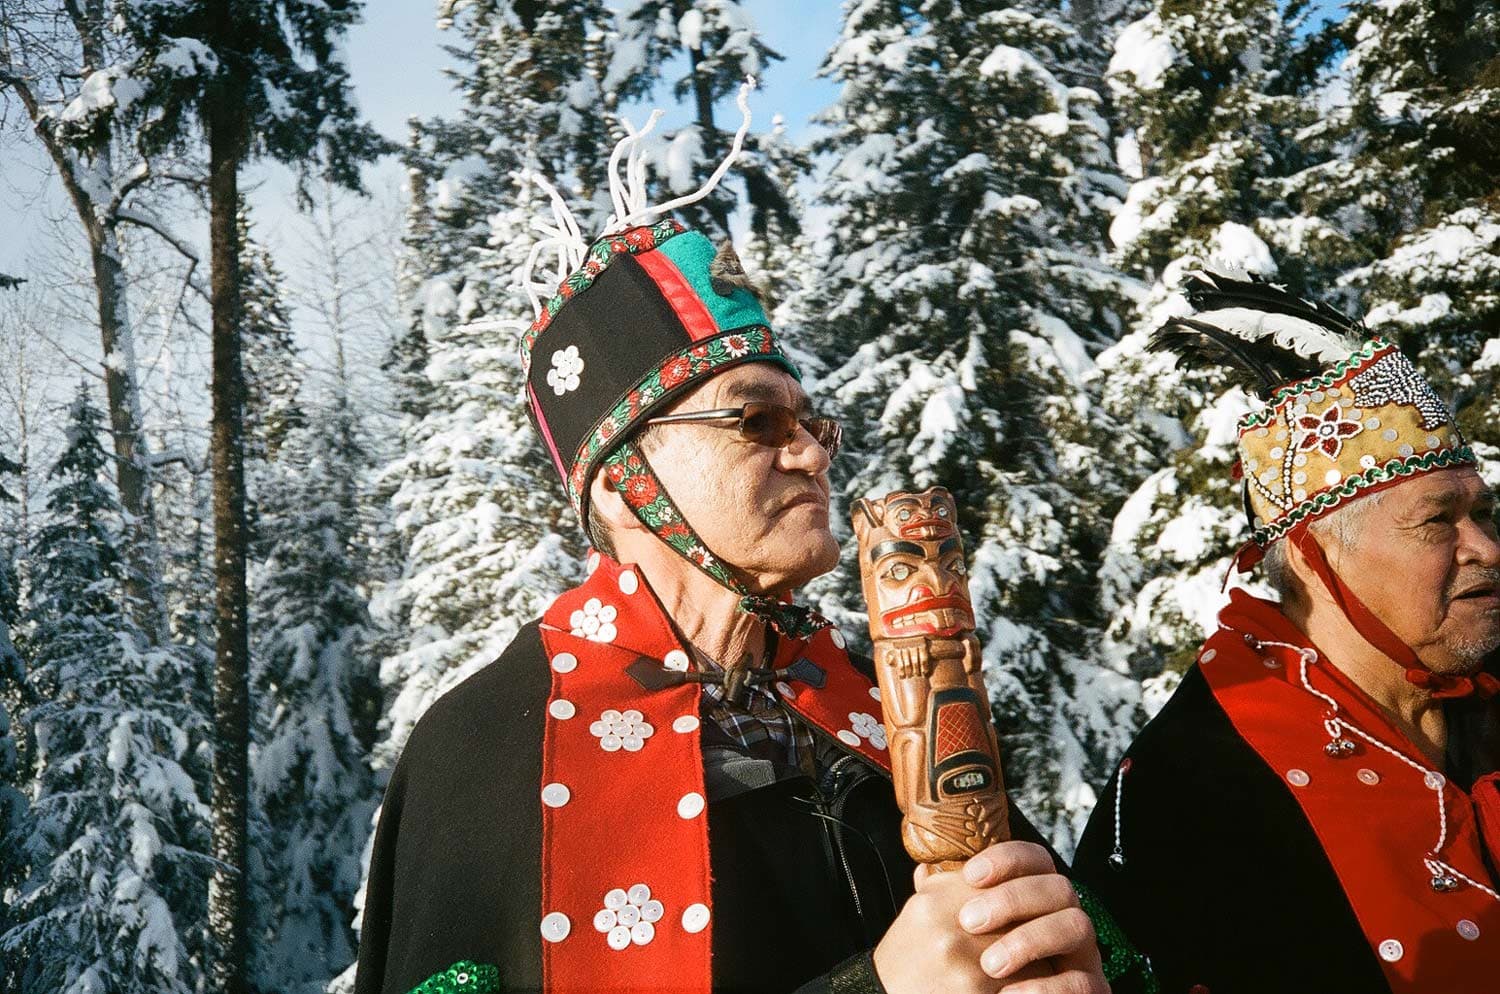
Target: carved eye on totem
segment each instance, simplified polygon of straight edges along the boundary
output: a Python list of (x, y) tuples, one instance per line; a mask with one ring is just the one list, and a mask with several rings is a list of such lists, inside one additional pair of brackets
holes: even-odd
[(946, 518), (950, 515), (947, 507), (943, 505), (937, 505), (935, 509), (936, 515), (941, 518)]
[(958, 576), (963, 576), (967, 575), (966, 565), (962, 557), (960, 556), (955, 558), (944, 566), (946, 570), (951, 573)]
[(895, 582), (902, 582), (915, 574), (916, 569), (910, 565), (905, 563), (896, 563), (887, 570), (884, 574), (885, 578), (889, 579)]
[(901, 509), (897, 514), (897, 519), (902, 522), (908, 521), (912, 516), (912, 510), (908, 507)]

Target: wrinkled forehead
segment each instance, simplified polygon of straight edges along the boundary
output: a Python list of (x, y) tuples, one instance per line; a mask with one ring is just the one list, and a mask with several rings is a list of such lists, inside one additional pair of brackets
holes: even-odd
[(671, 409), (685, 411), (727, 408), (755, 402), (770, 403), (786, 407), (803, 414), (811, 412), (811, 401), (801, 384), (792, 376), (780, 367), (768, 362), (753, 362), (732, 368), (708, 380), (685, 396)]
[(1466, 513), (1477, 506), (1494, 507), (1496, 495), (1472, 467), (1465, 466), (1426, 474), (1404, 482), (1385, 491), (1375, 503), (1397, 518), (1454, 510)]

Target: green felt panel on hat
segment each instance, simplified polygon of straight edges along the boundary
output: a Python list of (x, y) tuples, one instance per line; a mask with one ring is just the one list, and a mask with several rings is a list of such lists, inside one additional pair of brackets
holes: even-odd
[(714, 290), (710, 282), (710, 266), (718, 251), (713, 243), (701, 233), (689, 231), (669, 239), (661, 244), (658, 250), (672, 261), (706, 307), (720, 330), (729, 331), (753, 325), (770, 325), (769, 321), (762, 307), (753, 294), (742, 288), (735, 288), (727, 298)]

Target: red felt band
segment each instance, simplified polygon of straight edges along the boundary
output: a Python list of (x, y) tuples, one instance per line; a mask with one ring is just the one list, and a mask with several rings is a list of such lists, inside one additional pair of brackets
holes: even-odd
[(526, 387), (527, 396), (538, 427), (550, 456), (559, 475), (566, 481), (567, 471), (559, 451), (554, 441), (550, 430), (535, 392), (529, 382)]
[(1264, 550), (1253, 541), (1246, 541), (1236, 551), (1230, 562), (1221, 585), (1221, 593), (1226, 590), (1232, 577), (1238, 573), (1250, 572), (1264, 557)]
[(1435, 699), (1466, 697), (1477, 692), (1484, 698), (1492, 697), (1500, 688), (1500, 682), (1485, 672), (1472, 678), (1431, 673), (1420, 660), (1414, 651), (1408, 646), (1363, 604), (1332, 567), (1323, 549), (1304, 522), (1289, 532), (1287, 538), (1294, 542), (1339, 608), (1363, 638), (1379, 651), (1404, 668), (1406, 680), (1413, 685), (1429, 690)]
[(635, 259), (651, 277), (693, 341), (701, 341), (719, 333), (719, 328), (702, 300), (670, 258), (661, 251), (640, 253)]

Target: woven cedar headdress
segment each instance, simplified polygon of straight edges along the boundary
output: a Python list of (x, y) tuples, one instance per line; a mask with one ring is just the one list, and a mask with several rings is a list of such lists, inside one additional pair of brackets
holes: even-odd
[(1151, 338), (1150, 348), (1175, 353), (1182, 362), (1224, 368), (1246, 390), (1266, 401), (1264, 409), (1243, 416), (1238, 425), (1238, 471), (1242, 473), (1253, 538), (1236, 557), (1237, 566), (1250, 569), (1271, 544), (1286, 537), (1295, 543), (1363, 638), (1406, 668), (1408, 681), (1448, 697), (1472, 692), (1468, 678), (1443, 678), (1426, 671), (1412, 650), (1367, 609), (1337, 575), (1306, 525), (1358, 497), (1424, 474), (1477, 461), (1449, 410), (1413, 365), (1393, 344), (1369, 335), (1363, 325), (1322, 304), (1302, 299), (1275, 285), (1255, 279), (1240, 280), (1216, 274), (1195, 273), (1184, 290), (1195, 315), (1172, 320)]
[[(641, 142), (661, 115), (655, 111), (641, 131), (630, 130), (611, 155), (608, 180), (614, 211), (603, 234), (589, 245), (556, 190), (533, 172), (522, 176), (549, 194), (553, 223), (532, 222), (543, 237), (533, 245), (522, 279), (537, 316), (522, 339), (522, 360), (526, 370), (526, 406), (581, 521), (587, 525), (590, 481), (601, 467), (638, 519), (671, 548), (723, 586), (747, 596), (745, 606), (784, 628), (792, 623), (767, 598), (754, 597), (692, 530), (632, 437), (647, 419), (705, 379), (743, 363), (770, 360), (800, 380), (800, 373), (780, 347), (732, 247), (721, 247), (672, 219), (651, 220), (706, 196), (719, 182), (741, 150), (750, 122), (747, 97), (754, 80), (743, 85), (737, 101), (743, 118), (728, 155), (700, 190), (658, 206), (645, 205), (645, 170)], [(555, 260), (555, 283), (537, 283), (530, 273), (549, 252)]]

